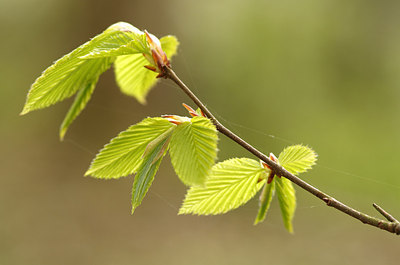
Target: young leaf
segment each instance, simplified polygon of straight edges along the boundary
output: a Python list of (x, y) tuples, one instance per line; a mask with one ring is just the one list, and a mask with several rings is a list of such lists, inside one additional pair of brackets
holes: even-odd
[[(131, 174), (136, 172), (141, 163), (144, 152), (149, 143), (156, 139), (171, 128), (177, 126), (162, 118), (147, 118), (140, 122), (130, 127), (125, 131), (122, 132), (101, 150), (93, 161), (89, 169), (85, 174), (100, 178), (106, 179), (117, 178)], [(166, 139), (169, 135), (165, 135)]]
[[(81, 112), (83, 110), (90, 99), (96, 85), (98, 78), (87, 84), (87, 86), (79, 90), (72, 105), (71, 106), (60, 128), (60, 140), (63, 140), (65, 134), (67, 130), (70, 125), (74, 120)], [(112, 61), (109, 57), (109, 59), (104, 60), (109, 62), (110, 65)]]
[(175, 126), (173, 126), (171, 127), (163, 133), (161, 134), (156, 138), (147, 144), (146, 148), (143, 154), (143, 157), (147, 156), (150, 153), (162, 142), (166, 139), (170, 139), (171, 134), (172, 134), (175, 129)]
[[(134, 54), (132, 55), (125, 55), (117, 57), (114, 65), (115, 69), (116, 80), (122, 92), (137, 99), (140, 103), (144, 104), (146, 102), (145, 98), (149, 91), (156, 82), (157, 73), (148, 70), (144, 66), (150, 64), (142, 54)], [(176, 53), (179, 43), (174, 36), (167, 36), (160, 39), (162, 47), (169, 59)]]
[(159, 75), (155, 72), (150, 71), (144, 67), (148, 62), (145, 57), (141, 54), (134, 54), (132, 55), (126, 55), (117, 57), (114, 66), (115, 74), (117, 83), (123, 93), (136, 98), (140, 103), (145, 104), (146, 102), (145, 98), (148, 92), (151, 88), (157, 81), (156, 76)]
[(179, 42), (176, 37), (171, 35), (169, 35), (162, 37), (160, 40), (161, 46), (163, 50), (166, 54), (169, 59), (170, 59), (176, 54), (179, 44)]
[[(107, 41), (105, 41), (92, 50), (91, 52), (79, 58), (82, 59), (91, 59), (109, 57), (114, 57), (124, 55), (149, 53), (149, 49), (146, 42), (146, 37), (144, 33), (136, 28), (134, 28), (134, 33), (126, 34), (122, 34), (114, 36)], [(129, 31), (133, 32), (133, 29)]]
[(187, 214), (191, 213), (201, 215), (213, 215), (225, 213), (242, 205), (252, 198), (262, 186), (265, 182), (266, 172), (257, 161), (246, 158), (233, 158), (217, 164), (212, 168), (211, 173), (206, 182), (204, 187), (198, 186), (191, 187), (188, 192), (182, 206), (179, 211), (179, 214)]
[(142, 201), (153, 181), (156, 173), (161, 163), (163, 157), (166, 153), (167, 148), (169, 141), (169, 136), (158, 142), (156, 146), (146, 155), (145, 155), (136, 175), (134, 180), (132, 192), (132, 215), (136, 208), (140, 205)]
[(291, 181), (285, 178), (277, 178), (276, 176), (273, 182), (276, 182), (276, 191), (279, 202), (280, 207), (283, 220), (285, 227), (290, 233), (293, 233), (292, 221), (293, 219), (296, 207), (296, 202), (295, 191)]
[(217, 153), (217, 142), (218, 138), (216, 129), (209, 119), (202, 117), (194, 117), (188, 122), (184, 122), (178, 125), (173, 134), (171, 139), (170, 152), (171, 161), (177, 175), (186, 185), (202, 185), (206, 179), (212, 166), (213, 166)]
[(293, 145), (295, 146), (290, 146), (284, 149), (280, 154), (278, 159), (280, 164), (287, 170), (293, 174), (297, 174), (305, 172), (312, 167), (315, 163), (317, 159), (317, 154), (310, 148), (306, 146), (300, 145)]
[[(273, 197), (273, 193), (276, 187), (278, 198), (285, 227), (289, 232), (293, 233), (292, 220), (294, 216), (296, 205), (295, 191), (292, 184), (288, 179), (275, 177), (273, 181), (265, 186), (260, 198), (260, 207), (258, 215), (256, 218), (255, 223), (256, 224), (264, 220), (271, 201)], [(287, 170), (294, 174), (302, 173), (311, 168), (315, 163), (317, 156), (313, 150), (305, 146), (299, 145), (291, 146), (284, 149), (279, 156), (278, 162)]]
[(260, 196), (259, 209), (258, 214), (255, 220), (254, 225), (264, 221), (271, 202), (274, 196), (275, 190), (275, 181), (270, 182), (269, 184), (265, 183), (264, 187)]
[(21, 115), (37, 109), (45, 108), (73, 95), (79, 90), (84, 88), (91, 84), (106, 70), (110, 67), (110, 58), (102, 58), (90, 60), (80, 58), (99, 48), (109, 45), (117, 46), (127, 43), (120, 43), (120, 39), (130, 39), (126, 37), (136, 33), (137, 29), (126, 23), (118, 23), (111, 26), (106, 30), (70, 53), (64, 56), (44, 71), (40, 77), (32, 85), (27, 97), (27, 100)]

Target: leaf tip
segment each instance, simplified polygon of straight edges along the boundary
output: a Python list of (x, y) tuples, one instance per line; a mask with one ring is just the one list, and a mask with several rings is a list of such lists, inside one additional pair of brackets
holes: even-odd
[(61, 128), (59, 134), (59, 140), (62, 141), (63, 141), (67, 130), (66, 128)]
[(145, 105), (147, 105), (147, 101), (145, 97), (136, 96), (136, 98), (140, 104)]
[(133, 197), (132, 200), (132, 204), (131, 215), (133, 215), (136, 209), (140, 204), (140, 201), (139, 203), (134, 201), (133, 202)]
[(255, 226), (265, 221), (266, 217), (266, 213), (263, 215), (258, 214), (255, 219), (253, 225)]
[(190, 210), (186, 209), (188, 208), (181, 207), (178, 212), (178, 215), (186, 215), (191, 213)]
[(293, 228), (291, 225), (290, 227), (286, 227), (286, 229), (292, 236), (294, 233)]
[(19, 115), (22, 116), (30, 112), (30, 109), (25, 106), (21, 112), (20, 111)]
[(94, 171), (90, 168), (84, 173), (84, 177), (90, 176), (93, 172)]

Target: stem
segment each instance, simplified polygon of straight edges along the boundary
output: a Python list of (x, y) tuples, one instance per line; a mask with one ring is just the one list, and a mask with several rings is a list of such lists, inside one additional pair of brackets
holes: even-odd
[(391, 222), (395, 222), (399, 223), (400, 222), (396, 219), (382, 208), (375, 203), (373, 203), (373, 207), (387, 219), (387, 220)]
[[(273, 161), (267, 156), (238, 136), (231, 131), (218, 121), (215, 117), (197, 97), (179, 78), (172, 69), (168, 67), (164, 67), (163, 70), (165, 77), (170, 79), (178, 85), (193, 101), (215, 125), (218, 131), (231, 139), (257, 157), (263, 161), (279, 176), (285, 177), (298, 186), (312, 194), (326, 203), (326, 205), (334, 208), (360, 221), (365, 224), (368, 224), (398, 235), (400, 234), (400, 223), (394, 218), (388, 221), (376, 218), (356, 210), (342, 203), (331, 196), (321, 191), (289, 172), (281, 166)], [(378, 211), (386, 217), (391, 216), (380, 207)]]

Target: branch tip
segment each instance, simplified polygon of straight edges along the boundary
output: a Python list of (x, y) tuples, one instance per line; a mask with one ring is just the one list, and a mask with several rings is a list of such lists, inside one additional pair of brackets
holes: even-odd
[(400, 232), (400, 222), (391, 215), (381, 207), (375, 203), (373, 203), (373, 207), (389, 221), (392, 222), (398, 223), (398, 225), (396, 225), (396, 234), (398, 229), (399, 234)]
[(395, 226), (394, 232), (395, 230), (396, 235), (400, 235), (400, 223), (397, 223)]

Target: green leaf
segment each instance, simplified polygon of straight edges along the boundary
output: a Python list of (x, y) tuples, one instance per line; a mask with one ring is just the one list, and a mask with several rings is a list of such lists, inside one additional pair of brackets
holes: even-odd
[(255, 225), (259, 223), (264, 221), (272, 200), (274, 196), (275, 190), (275, 181), (270, 182), (269, 184), (265, 183), (264, 187), (260, 196), (259, 209), (258, 214), (256, 218), (254, 223)]
[(158, 74), (147, 69), (143, 67), (149, 64), (145, 57), (141, 54), (136, 54), (132, 55), (118, 56), (114, 64), (116, 79), (118, 85), (123, 93), (136, 98), (140, 103), (145, 104), (146, 102), (145, 98), (147, 94), (151, 88), (157, 81), (156, 77)]
[(242, 205), (252, 198), (262, 186), (265, 182), (266, 172), (257, 161), (246, 158), (233, 158), (217, 164), (213, 167), (210, 175), (206, 182), (204, 187), (198, 186), (191, 187), (188, 192), (182, 206), (179, 211), (179, 214), (187, 214), (191, 213), (201, 215), (213, 215), (225, 213)]
[(204, 117), (205, 116), (203, 112), (200, 108), (197, 108), (196, 111), (195, 111), (198, 116), (203, 116)]
[(292, 221), (293, 219), (296, 207), (296, 202), (295, 191), (291, 181), (285, 178), (279, 178), (275, 177), (273, 182), (276, 182), (276, 191), (279, 202), (280, 207), (283, 221), (286, 229), (291, 233), (293, 233)]
[(145, 34), (141, 31), (135, 28), (124, 34), (120, 34), (113, 36), (109, 39), (103, 42), (95, 48), (89, 53), (79, 58), (82, 59), (90, 59), (108, 57), (114, 57), (124, 55), (135, 54), (139, 53), (141, 54), (146, 53), (150, 54), (150, 50), (148, 47)]
[(115, 47), (122, 44), (120, 40), (127, 40), (138, 31), (138, 30), (129, 24), (121, 22), (113, 25), (103, 32), (65, 56), (58, 60), (51, 66), (45, 70), (39, 78), (32, 85), (27, 97), (27, 100), (21, 115), (25, 114), (33, 110), (45, 108), (73, 95), (78, 91), (87, 87), (98, 79), (99, 75), (109, 68), (111, 63), (114, 58), (103, 58), (88, 60), (81, 59), (81, 57), (86, 55), (97, 49), (101, 49), (108, 45)]
[(169, 60), (176, 54), (179, 44), (179, 42), (176, 37), (171, 35), (169, 35), (162, 37), (160, 40), (161, 46), (163, 50), (166, 54)]
[(143, 152), (143, 157), (147, 156), (150, 153), (163, 141), (171, 136), (172, 132), (174, 131), (176, 126), (172, 126), (167, 130), (149, 143), (147, 145), (144, 154)]
[[(150, 90), (155, 84), (157, 81), (156, 77), (158, 74), (147, 69), (143, 66), (150, 64), (142, 54), (134, 54), (132, 55), (125, 55), (117, 57), (117, 58), (114, 64), (115, 68), (116, 81), (122, 92), (137, 99), (140, 103), (145, 104), (146, 102), (145, 98)], [(161, 44), (164, 51), (169, 59), (176, 53), (179, 43), (174, 36), (167, 36), (160, 39)]]
[(92, 82), (93, 83), (88, 83), (86, 87), (78, 91), (74, 101), (61, 125), (60, 130), (60, 140), (64, 140), (63, 139), (68, 128), (74, 120), (81, 112), (83, 110), (90, 99), (96, 85), (97, 81), (97, 79)]
[(217, 155), (217, 139), (218, 141), (217, 131), (215, 127), (209, 119), (202, 117), (194, 117), (188, 122), (184, 122), (178, 125), (171, 138), (170, 151), (171, 161), (177, 175), (186, 185), (202, 185), (206, 179), (212, 166), (213, 166)]
[(148, 144), (156, 139), (171, 128), (177, 126), (162, 118), (147, 118), (140, 122), (130, 127), (125, 131), (122, 132), (101, 150), (93, 161), (89, 169), (85, 174), (100, 178), (106, 179), (117, 178), (131, 174), (137, 171), (141, 163), (143, 155)]
[(287, 170), (293, 174), (297, 174), (305, 172), (312, 167), (315, 163), (317, 159), (317, 154), (310, 148), (306, 146), (300, 145), (293, 145), (295, 146), (290, 146), (284, 149), (280, 154), (278, 158), (279, 163)]
[(170, 137), (167, 137), (162, 140), (158, 142), (156, 146), (143, 158), (143, 161), (140, 166), (134, 180), (132, 192), (132, 215), (136, 208), (140, 205), (142, 201), (153, 181), (156, 173), (161, 163), (163, 157), (166, 153), (166, 152)]

